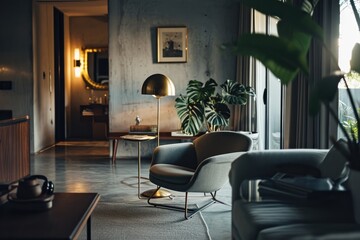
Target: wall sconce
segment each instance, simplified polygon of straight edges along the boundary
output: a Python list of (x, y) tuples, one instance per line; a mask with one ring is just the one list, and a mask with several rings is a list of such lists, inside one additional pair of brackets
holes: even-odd
[(80, 77), (81, 75), (81, 65), (80, 54), (80, 50), (79, 48), (75, 48), (74, 53), (74, 65), (75, 77)]

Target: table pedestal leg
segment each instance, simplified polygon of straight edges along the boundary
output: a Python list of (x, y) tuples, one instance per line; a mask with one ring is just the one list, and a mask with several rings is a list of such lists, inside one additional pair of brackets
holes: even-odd
[(118, 141), (117, 139), (113, 139), (112, 146), (113, 150), (112, 155), (112, 163), (114, 164), (116, 161), (116, 157), (118, 145)]

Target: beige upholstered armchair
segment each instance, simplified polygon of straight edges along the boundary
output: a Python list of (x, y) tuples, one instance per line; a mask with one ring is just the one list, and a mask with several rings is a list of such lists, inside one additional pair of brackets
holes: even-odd
[[(148, 198), (148, 203), (154, 206), (162, 207), (185, 212), (185, 218), (188, 219), (193, 215), (216, 202), (221, 202), (215, 198), (217, 192), (228, 180), (228, 175), (232, 161), (239, 157), (244, 152), (249, 151), (252, 147), (252, 139), (247, 135), (230, 131), (221, 131), (217, 132), (213, 132), (202, 135), (192, 142), (180, 143), (164, 145), (157, 147), (154, 151), (149, 176), (150, 181), (158, 186), (153, 195)], [(185, 207), (183, 208), (161, 204), (152, 203), (152, 198), (160, 188), (165, 188), (176, 191), (185, 192)], [(188, 192), (195, 192), (210, 193), (212, 197), (210, 201), (201, 207), (193, 209), (188, 209)]]

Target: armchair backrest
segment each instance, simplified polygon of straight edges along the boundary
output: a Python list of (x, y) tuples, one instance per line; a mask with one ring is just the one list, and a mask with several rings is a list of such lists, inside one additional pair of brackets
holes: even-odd
[(248, 151), (252, 149), (252, 139), (248, 135), (237, 132), (231, 131), (218, 131), (216, 132), (210, 132), (203, 135), (194, 140), (193, 143), (195, 147), (197, 158), (198, 164), (202, 162), (206, 158), (213, 156), (227, 153), (236, 152)]

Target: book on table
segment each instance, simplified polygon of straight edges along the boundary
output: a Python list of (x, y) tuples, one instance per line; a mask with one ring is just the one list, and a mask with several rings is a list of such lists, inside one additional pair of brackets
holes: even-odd
[(157, 133), (157, 126), (155, 125), (131, 125), (130, 128), (129, 134), (138, 135), (156, 135)]

